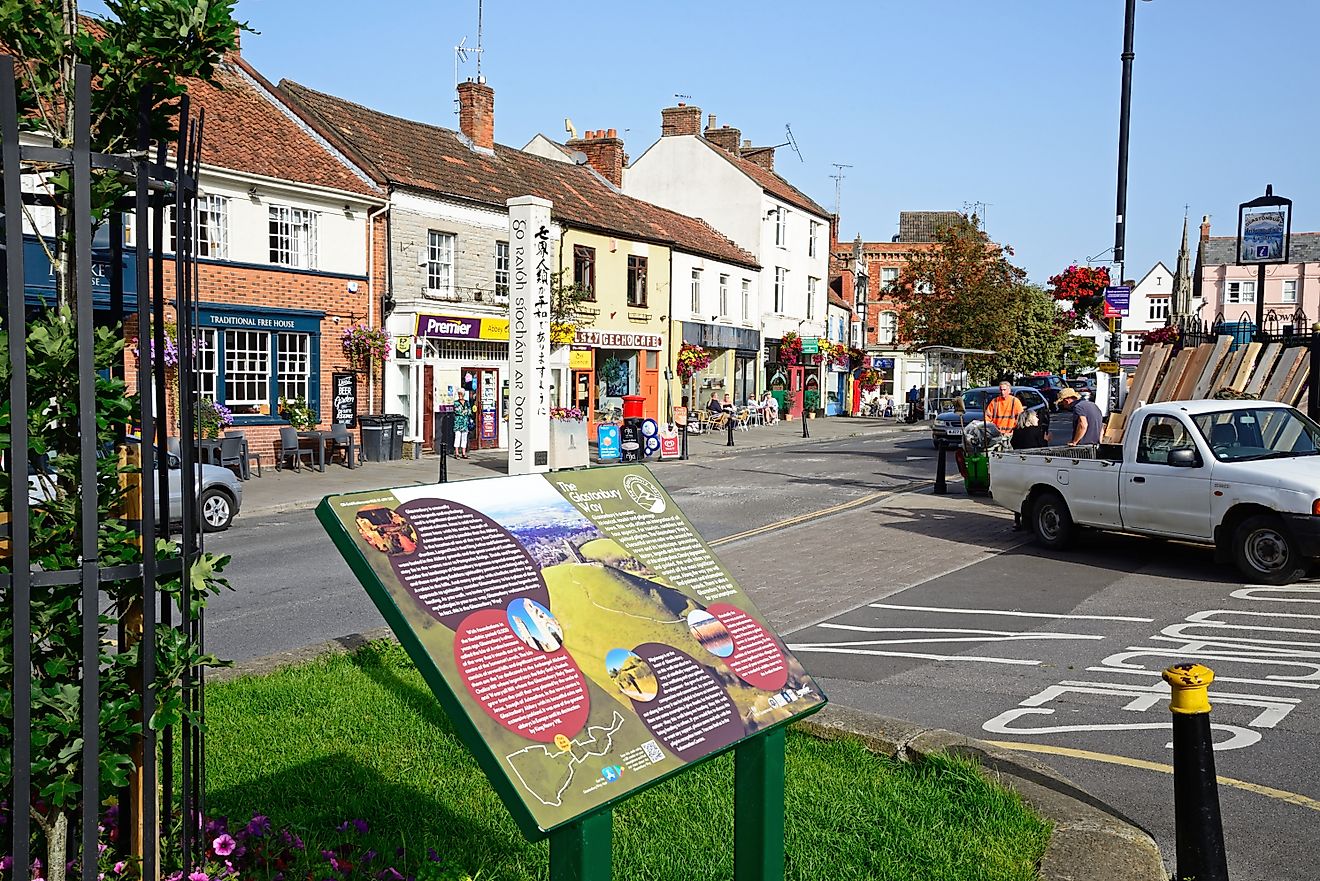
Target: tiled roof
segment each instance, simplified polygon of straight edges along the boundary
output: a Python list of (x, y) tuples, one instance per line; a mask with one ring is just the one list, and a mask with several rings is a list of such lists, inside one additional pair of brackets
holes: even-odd
[(828, 300), (829, 304), (845, 310), (852, 313), (853, 307), (842, 294), (830, 289), (828, 293)]
[[(1235, 264), (1236, 236), (1210, 237), (1201, 243), (1200, 258), (1201, 265)], [(1289, 259), (1291, 263), (1320, 262), (1320, 233), (1294, 233), (1290, 236)]]
[(202, 162), (212, 166), (365, 195), (380, 196), (379, 190), (330, 152), (320, 139), (277, 103), (281, 99), (276, 90), (238, 56), (229, 56), (215, 68), (214, 84), (196, 80), (188, 81), (188, 89), (194, 108), (205, 108), (205, 127), (202, 143)]
[(941, 229), (958, 223), (963, 219), (963, 215), (955, 211), (901, 211), (900, 215), (899, 230), (899, 241), (905, 243), (926, 243), (936, 241), (936, 235)]
[(698, 140), (732, 164), (759, 185), (767, 193), (802, 210), (813, 213), (826, 220), (831, 216), (828, 211), (777, 174), (741, 157), (737, 157), (702, 137), (698, 136)]
[(528, 194), (551, 200), (553, 217), (570, 225), (672, 246), (684, 251), (755, 269), (755, 257), (699, 219), (687, 217), (620, 193), (589, 167), (554, 161), (498, 144), (489, 152), (474, 150), (459, 132), (393, 116), (284, 80), (279, 87), (318, 124), (329, 136), (388, 184), (504, 208), (508, 198)]

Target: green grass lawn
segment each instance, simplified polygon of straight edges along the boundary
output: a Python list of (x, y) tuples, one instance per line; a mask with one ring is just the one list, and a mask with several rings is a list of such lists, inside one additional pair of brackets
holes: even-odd
[[(334, 656), (267, 675), (207, 686), (208, 813), (242, 824), (257, 812), (303, 836), (312, 855), (344, 838), (333, 830), (347, 819), (362, 818), (370, 822), (369, 845), (385, 855), (406, 848), (401, 869), (419, 880), (474, 875), (482, 880), (546, 878), (547, 848), (523, 839), (401, 647), (378, 642), (352, 655)], [(911, 766), (874, 755), (854, 740), (825, 741), (791, 730), (787, 739), (787, 878), (795, 879), (934, 881), (1033, 879), (1050, 830), (1011, 793), (987, 782), (970, 762), (938, 758)], [(614, 812), (614, 877), (628, 881), (732, 878), (733, 766), (729, 753), (631, 798)], [(433, 847), (444, 862), (434, 865), (424, 856)]]

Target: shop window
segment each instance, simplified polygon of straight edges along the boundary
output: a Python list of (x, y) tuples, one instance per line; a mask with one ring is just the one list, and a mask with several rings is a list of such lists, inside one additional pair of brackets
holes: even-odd
[(259, 414), (263, 405), (268, 407), (270, 402), (270, 360), (269, 353), (270, 333), (244, 330), (226, 330), (224, 336), (225, 404), (236, 414)]
[(595, 301), (595, 248), (579, 245), (574, 245), (573, 252), (573, 277), (574, 283), (586, 300)]
[(272, 204), (269, 208), (269, 259), (272, 264), (300, 268), (315, 268), (317, 261), (317, 216), (313, 211)]
[(278, 338), (278, 397), (290, 399), (298, 398), (309, 399), (310, 393), (310, 370), (311, 366), (310, 335), (298, 333), (279, 333)]
[(629, 307), (646, 308), (647, 304), (647, 257), (643, 256), (630, 255), (628, 259), (627, 278), (627, 303)]
[(217, 334), (214, 329), (204, 328), (197, 330), (197, 354), (195, 360), (195, 381), (198, 395), (203, 398), (214, 400), (216, 396), (217, 357)]

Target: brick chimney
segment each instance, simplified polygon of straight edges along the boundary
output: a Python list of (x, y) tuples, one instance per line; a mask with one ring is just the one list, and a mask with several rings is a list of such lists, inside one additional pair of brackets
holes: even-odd
[(475, 146), (487, 149), (493, 149), (494, 145), (493, 129), (494, 125), (494, 100), (493, 89), (486, 84), (483, 77), (475, 81), (470, 79), (458, 85), (459, 115), (459, 126), (462, 134), (471, 140)]
[(769, 171), (774, 172), (774, 147), (753, 147), (750, 140), (744, 140), (740, 153), (741, 157)]
[(662, 136), (699, 135), (701, 127), (701, 108), (694, 106), (690, 106), (680, 101), (676, 107), (662, 109)]
[(733, 155), (737, 156), (740, 138), (740, 130), (727, 125), (717, 128), (715, 115), (711, 113), (708, 117), (708, 125), (703, 133), (705, 138), (716, 146)]
[(1200, 226), (1200, 238), (1203, 242), (1210, 237), (1211, 225), (1209, 215), (1203, 215), (1203, 219)]
[(616, 129), (585, 131), (582, 137), (569, 140), (565, 143), (565, 147), (571, 150), (580, 151), (586, 155), (592, 168), (617, 187), (621, 188), (625, 156), (623, 149), (625, 143), (618, 137)]

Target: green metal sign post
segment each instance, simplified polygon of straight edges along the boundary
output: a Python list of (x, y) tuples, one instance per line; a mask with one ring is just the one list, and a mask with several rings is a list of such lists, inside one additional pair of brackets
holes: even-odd
[(612, 868), (612, 812), (606, 808), (550, 833), (550, 881), (610, 881)]
[(784, 833), (785, 751), (785, 731), (782, 726), (738, 745), (735, 752), (735, 838), (734, 859), (735, 881), (783, 881), (785, 866)]

